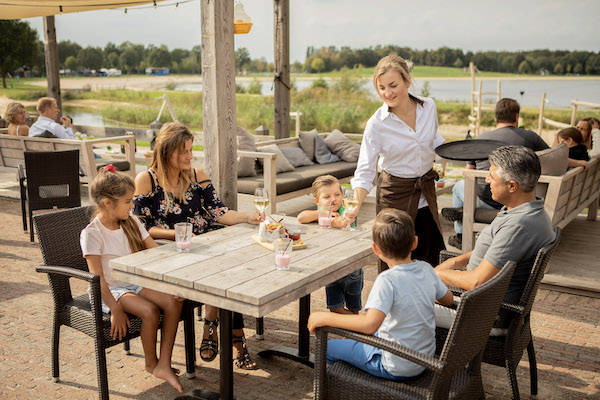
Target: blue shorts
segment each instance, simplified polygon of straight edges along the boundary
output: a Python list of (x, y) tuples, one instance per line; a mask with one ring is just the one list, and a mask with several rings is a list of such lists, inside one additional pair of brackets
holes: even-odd
[(360, 311), (362, 308), (362, 304), (361, 295), (364, 281), (363, 274), (363, 270), (360, 269), (326, 286), (326, 296), (327, 308), (331, 310), (344, 307), (351, 311)]
[[(116, 302), (126, 293), (131, 293), (138, 294), (143, 288), (139, 286), (131, 284), (132, 285), (120, 286), (116, 286), (110, 287), (110, 290)], [(102, 312), (107, 314), (111, 312), (109, 308), (103, 300), (101, 305), (102, 309)]]
[(366, 344), (350, 339), (335, 339), (327, 341), (327, 349), (326, 360), (328, 364), (333, 364), (337, 361), (344, 361), (372, 375), (382, 378), (399, 381), (408, 379), (411, 377), (396, 376), (389, 373), (384, 367), (381, 360), (382, 350)]

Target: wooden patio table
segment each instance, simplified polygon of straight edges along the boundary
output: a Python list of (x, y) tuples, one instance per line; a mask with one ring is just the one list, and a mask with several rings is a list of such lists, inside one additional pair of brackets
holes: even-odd
[[(307, 244), (307, 248), (293, 251), (289, 270), (280, 271), (275, 268), (273, 252), (257, 244), (251, 237), (258, 233), (258, 226), (239, 224), (193, 237), (189, 253), (178, 252), (174, 243), (143, 251), (111, 260), (110, 265), (114, 278), (123, 281), (219, 307), (220, 331), (220, 399), (233, 399), (233, 379), (231, 327), (232, 311), (259, 318), (295, 300), (300, 299), (298, 350), (282, 348), (263, 351), (261, 355), (282, 355), (312, 366), (309, 350), (309, 335), (307, 323), (310, 312), (310, 293), (362, 267), (371, 255), (371, 222), (362, 224), (362, 231), (352, 231), (319, 228), (316, 224), (304, 225), (302, 240)], [(297, 223), (295, 218), (286, 217), (282, 223)]]

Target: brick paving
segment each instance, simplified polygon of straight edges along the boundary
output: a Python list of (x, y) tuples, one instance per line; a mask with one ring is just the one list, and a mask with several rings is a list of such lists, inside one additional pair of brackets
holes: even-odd
[[(30, 244), (20, 225), (19, 204), (15, 201), (0, 198), (0, 218), (3, 226), (0, 247), (0, 399), (93, 399), (98, 398), (93, 340), (69, 328), (62, 328), (60, 357), (61, 383), (54, 383), (51, 378), (50, 363), (50, 337), (52, 313), (52, 302), (46, 276), (35, 272), (34, 267), (42, 261), (37, 244)], [(544, 290), (540, 290), (533, 309), (532, 322), (536, 345), (539, 373), (540, 399), (579, 399), (600, 398), (600, 332), (598, 324), (600, 299)], [(312, 370), (287, 360), (275, 359), (263, 360), (255, 356), (260, 369), (256, 371), (243, 371), (234, 369), (236, 399), (312, 399)], [(169, 385), (158, 380), (144, 372), (143, 355), (140, 342), (137, 338), (132, 343), (132, 356), (126, 356), (121, 346), (112, 347), (107, 354), (110, 393), (112, 399), (173, 399), (176, 395)], [(297, 304), (293, 303), (268, 315), (265, 320), (265, 341), (258, 341), (254, 336), (254, 319), (247, 318), (249, 345), (251, 353), (281, 344), (296, 345)], [(486, 394), (489, 399), (510, 399), (510, 386), (503, 368), (483, 365), (483, 372)], [(209, 364), (199, 360), (196, 378), (191, 380), (181, 377), (185, 391), (201, 387), (218, 391), (218, 358)], [(522, 398), (529, 398), (529, 382), (528, 365), (525, 358), (518, 367), (518, 377)], [(183, 333), (179, 332), (173, 357), (177, 367), (184, 369)], [(366, 299), (376, 274), (375, 265), (365, 267), (365, 289), (362, 296)], [(312, 295), (312, 310), (325, 308), (324, 290), (319, 290)], [(78, 294), (85, 291), (85, 286), (79, 282), (73, 282), (74, 292)], [(196, 323), (197, 343), (200, 342), (201, 323)]]

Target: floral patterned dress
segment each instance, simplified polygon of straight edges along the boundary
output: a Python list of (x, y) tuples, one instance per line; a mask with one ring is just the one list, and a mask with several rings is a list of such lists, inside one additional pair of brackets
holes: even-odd
[(210, 180), (197, 182), (195, 170), (194, 171), (194, 180), (186, 190), (185, 195), (186, 205), (181, 199), (173, 198), (170, 207), (166, 207), (168, 203), (166, 196), (169, 196), (159, 184), (154, 169), (148, 169), (152, 184), (152, 190), (149, 194), (134, 196), (134, 213), (144, 221), (147, 230), (155, 226), (167, 229), (174, 229), (175, 224), (181, 222), (190, 222), (193, 226), (193, 233), (197, 235), (213, 230), (222, 228), (225, 226), (215, 221), (230, 210), (228, 209), (217, 196), (214, 186), (210, 183), (204, 187), (202, 185)]

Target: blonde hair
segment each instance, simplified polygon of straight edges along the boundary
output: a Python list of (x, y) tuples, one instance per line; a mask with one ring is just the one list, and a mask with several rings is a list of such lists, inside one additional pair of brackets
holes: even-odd
[(36, 109), (40, 114), (45, 112), (45, 110), (53, 104), (57, 104), (55, 99), (51, 97), (43, 97), (38, 100), (38, 101)]
[(180, 171), (177, 186), (175, 191), (171, 192), (166, 189), (167, 177), (168, 170), (171, 168), (170, 163), (170, 159), (174, 153), (182, 151), (185, 147), (185, 143), (189, 140), (193, 141), (193, 135), (183, 123), (176, 122), (164, 124), (157, 135), (152, 159), (151, 166), (157, 174), (159, 182), (163, 187), (165, 192), (165, 199), (167, 202), (167, 211), (171, 208), (173, 200), (173, 196), (187, 204), (185, 197), (185, 193), (192, 181), (192, 169)]
[(4, 116), (5, 120), (11, 124), (19, 125), (18, 124), (20, 123), (16, 120), (16, 116), (19, 112), (22, 107), (24, 110), (24, 106), (20, 103), (14, 102), (10, 102), (7, 106)]
[[(129, 176), (123, 173), (107, 171), (102, 169), (92, 182), (90, 190), (91, 196), (99, 210), (104, 207), (103, 199), (108, 199), (114, 202), (118, 200), (129, 193), (133, 193), (135, 189), (135, 185), (133, 179)], [(145, 248), (138, 225), (133, 216), (130, 214), (126, 220), (118, 221), (126, 236), (132, 252), (137, 252)]]
[(379, 77), (389, 71), (392, 70), (399, 72), (405, 82), (409, 85), (413, 82), (410, 74), (412, 71), (412, 62), (406, 60), (399, 56), (395, 55), (389, 55), (382, 58), (377, 64), (374, 70), (373, 82), (377, 93), (379, 93), (377, 82)]
[(323, 175), (316, 178), (312, 185), (311, 191), (315, 199), (318, 199), (322, 188), (327, 186), (331, 186), (337, 184), (341, 190), (341, 186), (338, 179), (334, 176), (330, 175)]

